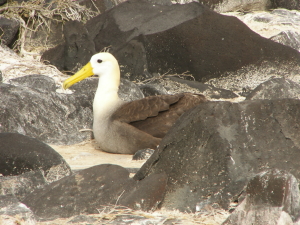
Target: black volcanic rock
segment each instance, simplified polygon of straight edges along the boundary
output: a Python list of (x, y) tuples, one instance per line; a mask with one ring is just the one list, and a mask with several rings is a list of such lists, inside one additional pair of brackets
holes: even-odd
[(53, 171), (53, 167), (61, 167), (61, 171), (68, 175), (71, 171), (70, 168), (63, 158), (53, 149), (49, 146), (38, 140), (34, 138), (32, 138), (16, 133), (0, 133), (0, 155), (1, 153), (0, 162), (0, 173), (4, 176), (9, 176), (22, 174), (22, 173), (34, 170), (43, 170), (45, 174), (45, 178), (51, 181), (56, 180), (56, 178), (59, 174), (54, 173), (59, 171)]
[(33, 192), (22, 201), (25, 204), (33, 211), (35, 215), (42, 219), (53, 219), (59, 217), (68, 217), (85, 213), (98, 213), (98, 209), (106, 205), (121, 205), (135, 209), (146, 210), (155, 209), (162, 200), (165, 190), (167, 179), (165, 174), (154, 174), (139, 182), (129, 178), (129, 172), (124, 168), (120, 166), (108, 164), (102, 164), (81, 171), (73, 175), (60, 180)]
[(217, 203), (227, 209), (229, 202), (239, 195), (252, 176), (267, 169), (276, 168), (282, 170), (287, 170), (298, 179), (300, 178), (300, 171), (298, 167), (298, 160), (300, 156), (300, 134), (299, 130), (300, 118), (300, 100), (290, 99), (281, 99), (277, 100), (254, 100), (237, 103), (225, 102), (209, 102), (199, 105), (191, 111), (186, 113), (180, 118), (162, 141), (158, 149), (147, 161), (133, 178), (139, 180), (156, 173), (166, 173), (168, 178), (167, 191), (161, 206), (170, 209), (174, 208), (183, 211), (196, 211), (197, 205)]
[[(189, 71), (198, 81), (204, 82), (211, 78), (217, 78), (229, 72), (235, 71), (249, 65), (262, 66), (265, 61), (275, 64), (275, 67), (282, 67), (286, 64), (292, 65), (287, 68), (293, 71), (293, 65), (297, 68), (300, 61), (300, 52), (264, 38), (251, 30), (243, 23), (235, 17), (221, 15), (198, 3), (194, 2), (188, 4), (160, 5), (141, 0), (129, 0), (89, 20), (85, 25), (73, 23), (72, 30), (73, 35), (65, 35), (66, 42), (64, 48), (68, 50), (58, 58), (58, 55), (49, 56), (47, 51), (42, 58), (48, 59), (51, 63), (64, 69), (73, 70), (75, 65), (86, 63), (94, 51), (84, 51), (91, 48), (77, 42), (82, 36), (88, 46), (94, 46), (96, 52), (109, 48), (110, 52), (114, 54), (120, 63), (122, 76), (133, 80), (140, 81), (152, 77), (152, 74), (158, 73), (163, 74), (170, 71), (179, 74)], [(85, 54), (80, 54), (81, 49), (76, 49), (76, 58), (69, 54), (69, 50), (75, 47), (82, 47)], [(278, 70), (277, 74), (282, 74), (288, 71)], [(73, 63), (61, 65), (64, 60)], [(76, 39), (76, 42), (70, 42), (70, 37)]]
[(300, 221), (300, 208), (299, 201), (300, 203), (299, 184), (296, 178), (291, 174), (285, 171), (273, 170), (269, 171), (264, 171), (258, 174), (249, 181), (246, 188), (246, 197), (240, 205), (235, 210), (223, 224), (223, 225), (236, 224), (250, 225), (254, 224), (258, 225), (273, 224), (295, 224)]
[(24, 199), (27, 195), (36, 189), (42, 187), (42, 186), (60, 179), (71, 174), (71, 169), (64, 159), (56, 151), (46, 144), (34, 138), (32, 138), (16, 133), (0, 133), (0, 178), (0, 191), (2, 195), (12, 195), (16, 197), (20, 200)]
[(297, 0), (271, 0), (272, 6), (275, 8), (284, 8), (292, 10), (299, 10), (300, 8), (300, 2)]
[[(0, 35), (1, 43), (8, 46), (13, 44), (13, 42), (17, 39), (16, 37), (19, 30), (20, 24), (17, 19), (10, 19), (0, 16)], [(0, 0), (0, 5), (2, 4)]]

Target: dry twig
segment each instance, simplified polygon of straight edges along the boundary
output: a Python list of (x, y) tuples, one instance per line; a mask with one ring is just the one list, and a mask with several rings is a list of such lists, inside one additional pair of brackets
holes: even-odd
[(30, 31), (35, 32), (39, 29), (43, 28), (50, 32), (51, 30), (51, 24), (53, 21), (63, 23), (67, 21), (74, 20), (85, 22), (89, 19), (98, 14), (92, 10), (80, 5), (76, 1), (62, 0), (56, 0), (46, 3), (45, 0), (31, 0), (33, 1), (23, 2), (20, 4), (15, 2), (11, 3), (7, 3), (4, 7), (0, 7), (0, 14), (8, 18), (13, 18), (19, 21), (20, 25), (19, 40), (15, 43), (14, 48), (22, 54), (20, 55), (28, 53), (24, 49), (24, 45), (27, 32)]
[(193, 78), (191, 79), (195, 80), (194, 76), (190, 74), (189, 73), (188, 75), (189, 71), (187, 71), (181, 74), (170, 74), (169, 75), (170, 71), (169, 69), (167, 72), (161, 75), (152, 77), (153, 78), (146, 79), (142, 81), (136, 83), (139, 84), (146, 84), (157, 80), (161, 80), (168, 77), (178, 77), (182, 79), (187, 78), (185, 77)]

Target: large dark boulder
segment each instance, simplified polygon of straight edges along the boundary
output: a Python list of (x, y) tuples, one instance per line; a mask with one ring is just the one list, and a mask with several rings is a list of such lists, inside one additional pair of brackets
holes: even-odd
[(285, 171), (272, 170), (270, 171), (264, 171), (258, 174), (249, 181), (246, 188), (246, 197), (240, 205), (235, 210), (223, 224), (224, 225), (239, 224), (248, 225), (257, 224), (255, 225), (276, 224), (294, 224), (300, 221), (300, 204), (299, 184), (293, 175)]
[(29, 171), (36, 170), (42, 170), (46, 179), (50, 182), (52, 182), (63, 176), (69, 175), (71, 172), (69, 165), (65, 161), (56, 151), (46, 144), (34, 138), (32, 138), (16, 133), (0, 133), (0, 156), (0, 173), (4, 176), (8, 176), (19, 175)]
[(139, 180), (156, 173), (166, 173), (168, 178), (167, 191), (161, 206), (163, 207), (185, 211), (195, 211), (197, 205), (217, 203), (226, 209), (230, 201), (234, 201), (241, 192), (251, 177), (260, 172), (270, 168), (276, 168), (289, 171), (299, 180), (300, 172), (298, 165), (298, 160), (300, 156), (300, 134), (299, 130), (300, 118), (300, 100), (290, 99), (281, 99), (279, 100), (254, 100), (237, 103), (225, 102), (208, 102), (200, 105), (182, 116), (162, 141), (159, 148), (142, 167), (133, 178)]
[[(109, 47), (118, 60), (121, 66), (122, 75), (131, 80), (142, 80), (151, 77), (153, 73), (164, 73), (169, 72), (181, 74), (188, 71), (199, 81), (206, 81), (211, 78), (217, 77), (242, 68), (248, 65), (254, 65), (259, 68), (264, 61), (274, 63), (273, 67), (281, 67), (288, 63), (292, 65), (285, 69), (292, 70), (300, 63), (300, 52), (266, 39), (249, 29), (246, 25), (236, 18), (219, 14), (200, 4), (195, 2), (183, 5), (175, 4), (170, 6), (162, 5), (154, 5), (146, 1), (129, 0), (89, 20), (85, 26), (90, 39), (94, 42), (96, 53)], [(44, 58), (56, 65), (54, 60), (45, 53)], [(64, 69), (73, 70), (72, 65), (64, 65)], [(90, 55), (78, 56), (79, 61), (82, 57), (91, 57), (92, 51)], [(74, 27), (80, 33), (83, 26)], [(69, 55), (64, 55), (60, 58), (68, 60)], [(277, 74), (282, 74), (287, 71), (278, 70)]]
[(211, 78), (217, 78), (226, 72), (235, 71), (248, 65), (255, 65), (258, 67), (262, 66), (261, 62), (266, 61), (274, 63), (274, 67), (280, 67), (288, 61), (294, 62), (296, 66), (300, 59), (300, 53), (297, 51), (264, 38), (251, 30), (237, 18), (218, 14), (210, 11), (204, 8), (201, 14), (195, 18), (180, 24), (163, 32), (144, 35), (139, 38), (145, 49), (148, 62), (148, 69), (149, 73), (156, 72), (164, 73), (171, 69), (172, 72), (180, 74), (188, 71), (195, 76), (196, 81), (206, 81)]
[(47, 51), (43, 54), (43, 58), (47, 60), (51, 58), (51, 63), (55, 65), (58, 69), (67, 71), (71, 71), (75, 72), (78, 70), (90, 60), (91, 55), (96, 53), (94, 44), (91, 38), (88, 34), (86, 29), (82, 23), (78, 21), (68, 21), (64, 26), (63, 37), (64, 35), (65, 43), (60, 44), (53, 48)]
[(64, 159), (53, 149), (39, 140), (16, 133), (0, 133), (0, 178), (0, 189), (2, 195), (15, 195), (20, 201), (28, 194), (34, 190), (71, 174), (71, 169)]
[(155, 209), (162, 200), (165, 190), (167, 179), (166, 174), (154, 174), (141, 181), (135, 181), (129, 177), (129, 172), (124, 168), (116, 165), (106, 164), (95, 166), (81, 171), (74, 175), (62, 179), (56, 182), (50, 184), (42, 189), (34, 191), (29, 195), (22, 202), (28, 206), (34, 213), (37, 217), (44, 219), (51, 219), (59, 217), (69, 217), (75, 215), (86, 213), (100, 213), (96, 210), (111, 204), (127, 206), (135, 209), (148, 210)]

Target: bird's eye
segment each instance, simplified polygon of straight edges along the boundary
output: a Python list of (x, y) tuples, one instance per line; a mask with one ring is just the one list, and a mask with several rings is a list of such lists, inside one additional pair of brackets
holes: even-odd
[(102, 60), (100, 59), (97, 60), (98, 63), (102, 63)]

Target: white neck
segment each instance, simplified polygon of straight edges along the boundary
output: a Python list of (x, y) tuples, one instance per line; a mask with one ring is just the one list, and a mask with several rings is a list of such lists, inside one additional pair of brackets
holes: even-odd
[[(113, 76), (113, 75), (112, 71), (107, 71), (106, 72), (106, 73), (99, 76), (99, 81), (93, 104), (94, 118), (94, 122), (105, 121), (107, 120), (121, 103), (122, 102), (119, 98), (118, 96), (118, 92), (120, 81), (120, 75), (118, 74), (114, 74), (117, 76)], [(116, 73), (116, 71), (113, 71), (114, 72)]]

